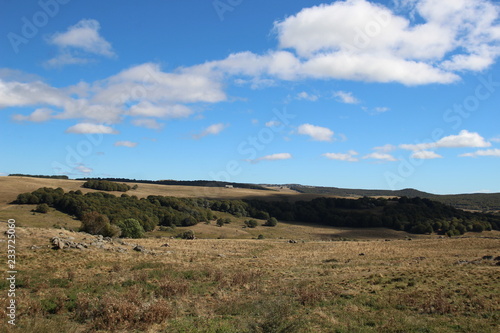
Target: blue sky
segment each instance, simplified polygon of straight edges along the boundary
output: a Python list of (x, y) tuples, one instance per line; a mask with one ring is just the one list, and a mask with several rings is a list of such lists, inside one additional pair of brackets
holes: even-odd
[(265, 2), (260, 0), (180, 1), (96, 1), (66, 0), (16, 1), (0, 0), (0, 129), (1, 173), (66, 174), (71, 177), (118, 177), (142, 179), (215, 180), (256, 183), (295, 183), (324, 186), (389, 189), (415, 188), (435, 193), (500, 192), (500, 71), (500, 8), (498, 2), (479, 0), (312, 1)]

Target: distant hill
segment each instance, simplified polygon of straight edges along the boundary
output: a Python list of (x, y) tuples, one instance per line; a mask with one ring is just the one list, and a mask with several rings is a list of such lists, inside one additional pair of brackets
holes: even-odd
[(419, 197), (424, 198), (435, 196), (432, 194), (420, 191), (413, 189), (406, 189), (394, 191), (388, 190), (380, 190), (358, 189), (351, 189), (332, 187), (318, 187), (314, 186), (294, 185), (290, 185), (291, 189), (301, 193), (326, 194), (342, 196), (343, 197), (352, 197), (375, 196), (390, 196), (399, 197), (403, 196), (412, 197)]
[(121, 178), (79, 178), (75, 180), (102, 180), (116, 182), (125, 182), (140, 183), (162, 185), (192, 186), (215, 187), (224, 187), (231, 186), (235, 188), (240, 188), (262, 190), (271, 191), (271, 190), (260, 185), (252, 184), (229, 182), (216, 181), (200, 180), (189, 181), (167, 180), (159, 180), (155, 181), (151, 180), (141, 180)]
[(66, 175), (39, 175), (21, 174), (10, 174), (7, 176), (16, 177), (25, 177), (38, 178), (57, 179), (68, 179), (70, 178)]
[(416, 190), (412, 188), (394, 191), (390, 190), (377, 190), (355, 189), (350, 189), (331, 187), (321, 187), (298, 185), (290, 185), (290, 189), (303, 193), (327, 195), (335, 195), (345, 197), (353, 197), (353, 198), (366, 196), (373, 197), (383, 196), (396, 197), (401, 197), (405, 196), (411, 198), (417, 197), (430, 199), (444, 203), (460, 209), (486, 211), (500, 211), (500, 193), (482, 193), (468, 194), (446, 195), (438, 195)]

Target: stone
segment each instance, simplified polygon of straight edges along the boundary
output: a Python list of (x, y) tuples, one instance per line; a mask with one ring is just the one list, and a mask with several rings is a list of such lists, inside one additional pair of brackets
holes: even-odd
[(132, 249), (135, 251), (141, 252), (145, 252), (146, 250), (143, 246), (137, 245)]

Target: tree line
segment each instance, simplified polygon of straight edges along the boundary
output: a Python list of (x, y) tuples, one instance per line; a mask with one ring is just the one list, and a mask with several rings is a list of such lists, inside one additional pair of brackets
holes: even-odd
[(237, 217), (246, 217), (267, 220), (274, 218), (281, 221), (292, 221), (342, 227), (356, 227), (361, 228), (384, 227), (416, 233), (433, 233), (446, 234), (450, 236), (462, 234), (467, 231), (500, 230), (500, 215), (466, 212), (441, 203), (427, 199), (406, 197), (390, 199), (364, 197), (359, 199), (329, 198), (318, 198), (308, 201), (287, 202), (283, 201), (243, 200), (217, 200), (202, 198), (179, 198), (152, 195), (142, 199), (124, 194), (117, 196), (102, 192), (95, 192), (84, 194), (79, 190), (65, 193), (63, 189), (42, 188), (32, 192), (20, 194), (14, 203), (21, 204), (46, 204), (62, 212), (72, 215), (81, 220), (89, 213), (95, 212), (106, 217), (111, 225), (118, 226), (128, 219), (135, 219), (145, 231), (151, 231), (156, 226), (191, 226), (203, 221), (216, 220), (216, 212), (225, 212)]
[(69, 179), (69, 177), (65, 175), (39, 175), (21, 174), (9, 174), (8, 176), (26, 177), (39, 178), (59, 179), (65, 179), (65, 180)]
[(103, 180), (87, 180), (82, 186), (82, 187), (87, 188), (98, 190), (109, 191), (115, 191), (126, 192), (132, 188), (128, 185), (124, 183), (120, 183)]
[(151, 184), (164, 185), (192, 186), (213, 187), (224, 187), (230, 185), (236, 188), (242, 188), (262, 190), (271, 190), (260, 185), (253, 184), (239, 183), (218, 181), (198, 180), (189, 181), (167, 180), (141, 180), (122, 178), (78, 178), (75, 180), (104, 180), (114, 182), (127, 182)]

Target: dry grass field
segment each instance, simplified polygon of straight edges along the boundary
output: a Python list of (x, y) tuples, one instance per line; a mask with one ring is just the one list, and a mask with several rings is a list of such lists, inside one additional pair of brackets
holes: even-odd
[[(294, 244), (278, 239), (208, 239), (186, 240), (159, 238), (105, 242), (102, 248), (53, 250), (49, 246), (49, 238), (56, 236), (88, 243), (96, 241), (95, 236), (63, 230), (32, 228), (18, 228), (17, 327), (11, 332), (75, 332), (106, 331), (129, 332), (139, 331), (156, 332), (498, 332), (500, 316), (500, 268), (494, 260), (480, 258), (500, 255), (498, 233), (486, 233), (490, 238), (479, 238), (343, 241), (300, 241)], [(0, 283), (2, 291), (2, 311), (5, 311), (7, 282)], [(134, 244), (142, 245), (148, 252), (133, 251)]]
[[(280, 222), (276, 227), (243, 228), (243, 220), (232, 217), (232, 223), (220, 227), (203, 223), (190, 227), (197, 235), (196, 241), (169, 238), (187, 229), (159, 230), (151, 232), (146, 239), (100, 240), (95, 236), (76, 232), (80, 222), (54, 210), (46, 214), (32, 214), (33, 205), (8, 205), (19, 193), (31, 191), (44, 186), (61, 187), (67, 191), (80, 189), (81, 181), (0, 177), (0, 221), (16, 218), (16, 303), (16, 328), (8, 326), (6, 314), (8, 283), (3, 277), (0, 281), (1, 332), (169, 332), (444, 332), (498, 332), (500, 328), (500, 251), (500, 232), (469, 233), (461, 237), (441, 238), (435, 235), (418, 236), (387, 229), (342, 229)], [(137, 196), (153, 194), (184, 196), (198, 196), (196, 188), (138, 184)], [(52, 249), (50, 242), (52, 236), (88, 246), (84, 248)], [(7, 257), (6, 223), (0, 223), (0, 249)], [(247, 197), (263, 191), (230, 189), (223, 189)], [(144, 251), (134, 251), (136, 245), (142, 246)], [(296, 194), (286, 193), (289, 198)]]
[[(187, 186), (145, 184), (139, 183), (137, 190), (132, 190), (126, 193), (142, 198), (151, 195), (155, 195), (179, 197), (198, 197), (224, 199), (253, 199), (280, 200), (288, 200), (292, 201), (303, 200), (310, 200), (319, 196), (315, 194), (303, 194), (287, 189), (282, 189), (275, 187), (270, 191), (239, 188), (227, 188)], [(70, 180), (51, 179), (24, 177), (0, 177), (0, 209), (16, 198), (19, 193), (31, 192), (42, 187), (50, 187), (55, 188), (60, 187), (66, 191), (72, 191), (80, 190), (85, 193), (96, 191), (91, 189), (81, 188), (84, 181)], [(126, 183), (132, 186), (137, 183)]]

